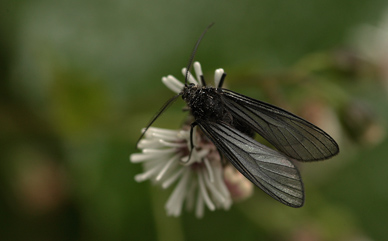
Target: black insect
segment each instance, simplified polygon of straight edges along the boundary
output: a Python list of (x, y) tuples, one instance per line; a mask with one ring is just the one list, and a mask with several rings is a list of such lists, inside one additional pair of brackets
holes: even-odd
[[(300, 174), (298, 170), (290, 159), (294, 159), (307, 162), (327, 159), (339, 153), (339, 148), (335, 140), (322, 130), (309, 122), (291, 113), (273, 105), (259, 101), (223, 88), (222, 87), (226, 74), (224, 73), (217, 87), (207, 87), (203, 76), (201, 76), (201, 85), (188, 84), (187, 78), (195, 53), (200, 41), (210, 26), (202, 34), (195, 46), (186, 71), (185, 85), (180, 93), (168, 101), (151, 121), (143, 133), (142, 137), (145, 132), (167, 107), (171, 105), (180, 95), (186, 103), (195, 120), (191, 125), (191, 134), (195, 126), (199, 126), (202, 131), (214, 144), (218, 149), (233, 165), (239, 171), (254, 184), (275, 199), (291, 207), (302, 207), (304, 202), (304, 189)], [(258, 133), (275, 147), (279, 152), (261, 144), (252, 138), (252, 133)]]

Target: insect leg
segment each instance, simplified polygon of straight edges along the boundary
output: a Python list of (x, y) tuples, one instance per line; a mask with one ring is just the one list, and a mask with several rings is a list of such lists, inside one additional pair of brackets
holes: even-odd
[(190, 161), (193, 150), (195, 148), (193, 138), (193, 133), (195, 126), (199, 125), (195, 122), (194, 121), (191, 125), (190, 134), (190, 151), (189, 156), (186, 162), (185, 160), (185, 163), (188, 163)]

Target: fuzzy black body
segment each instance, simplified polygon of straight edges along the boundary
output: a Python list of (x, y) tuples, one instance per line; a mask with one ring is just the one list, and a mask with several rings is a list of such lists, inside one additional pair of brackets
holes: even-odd
[(220, 92), (216, 88), (203, 86), (199, 87), (197, 85), (191, 84), (183, 88), (182, 100), (183, 99), (191, 110), (192, 114), (196, 120), (204, 120), (213, 121), (222, 120), (227, 123), (231, 123), (231, 116), (225, 108), (220, 97)]
[(184, 87), (182, 91), (182, 98), (187, 104), (191, 111), (191, 113), (196, 120), (208, 121), (215, 122), (222, 122), (228, 125), (232, 126), (243, 133), (249, 136), (254, 137), (255, 133), (252, 128), (242, 122), (238, 119), (234, 118), (232, 114), (225, 106), (221, 97), (223, 95), (222, 88), (218, 88), (203, 86), (199, 86), (192, 84)]

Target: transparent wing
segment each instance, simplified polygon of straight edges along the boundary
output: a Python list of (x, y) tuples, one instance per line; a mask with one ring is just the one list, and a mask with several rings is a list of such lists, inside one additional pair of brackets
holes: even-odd
[(272, 144), (280, 151), (290, 157), (302, 161), (311, 161), (327, 159), (335, 155), (339, 152), (338, 144), (329, 135), (319, 128), (307, 121), (295, 115), (280, 108), (236, 93), (226, 89), (222, 89), (222, 93), (221, 97), (225, 103), (225, 107), (230, 111), (233, 117), (238, 119), (253, 129)]
[(223, 123), (208, 122), (197, 120), (197, 123), (205, 134), (209, 137), (222, 154), (232, 163), (237, 170), (241, 172), (244, 176), (261, 189), (275, 199), (291, 207), (301, 207), (304, 202), (304, 193), (303, 184), (299, 173), (297, 169), (291, 161), (287, 157), (276, 151), (259, 143), (250, 137)]

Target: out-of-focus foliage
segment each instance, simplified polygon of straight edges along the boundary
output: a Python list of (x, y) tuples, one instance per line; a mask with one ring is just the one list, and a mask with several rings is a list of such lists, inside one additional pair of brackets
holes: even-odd
[[(383, 240), (388, 234), (386, 227), (388, 212), (388, 178), (386, 120), (388, 116), (387, 93), (387, 50), (382, 43), (388, 42), (388, 28), (379, 23), (388, 8), (386, 1), (303, 0), (291, 1), (268, 0), (218, 1), (175, 1), (167, 3), (156, 1), (49, 1), (45, 0), (25, 1), (2, 0), (0, 4), (0, 187), (0, 240), (269, 240)], [(329, 161), (300, 164), (306, 191), (306, 205), (300, 209), (285, 207), (258, 190), (252, 198), (234, 205), (230, 211), (207, 212), (203, 219), (197, 220), (190, 212), (179, 219), (167, 217), (163, 208), (169, 193), (145, 183), (136, 183), (133, 177), (142, 170), (140, 166), (129, 163), (128, 155), (137, 151), (134, 147), (141, 130), (158, 109), (172, 94), (160, 83), (160, 78), (168, 74), (180, 76), (180, 69), (186, 65), (193, 45), (203, 29), (214, 20), (215, 25), (203, 39), (196, 58), (210, 79), (213, 69), (223, 67), (228, 74), (226, 83), (230, 89), (280, 106), (302, 115), (329, 132), (340, 143), (341, 153)], [(181, 102), (170, 109), (155, 125), (168, 128), (178, 128), (184, 118)], [(376, 26), (365, 31), (357, 29), (366, 25)]]

